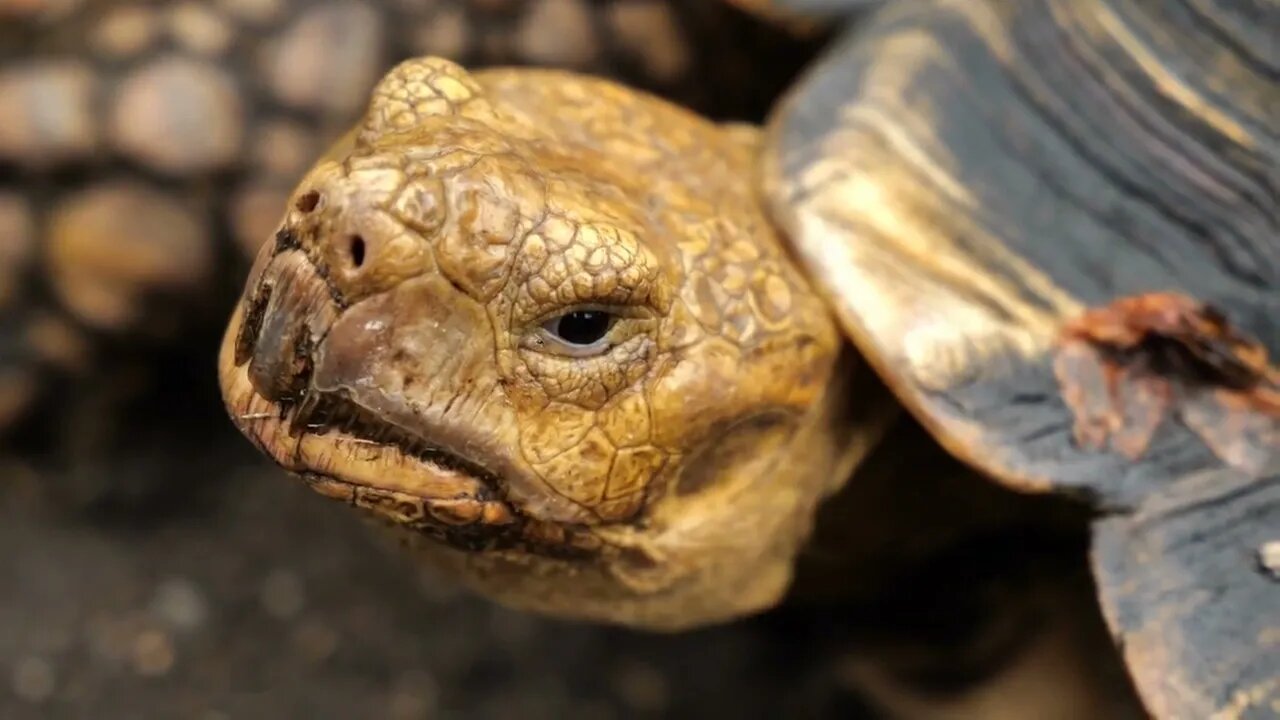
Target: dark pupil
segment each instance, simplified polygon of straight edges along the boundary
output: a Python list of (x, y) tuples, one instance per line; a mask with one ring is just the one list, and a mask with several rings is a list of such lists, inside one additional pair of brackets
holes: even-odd
[(562, 316), (556, 326), (555, 331), (558, 336), (568, 343), (576, 345), (589, 345), (603, 338), (608, 331), (610, 326), (611, 316), (607, 313), (596, 311), (573, 311)]

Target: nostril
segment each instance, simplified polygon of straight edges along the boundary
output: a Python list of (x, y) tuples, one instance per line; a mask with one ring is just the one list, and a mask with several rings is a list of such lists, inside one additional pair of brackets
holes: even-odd
[(359, 268), (364, 264), (366, 247), (364, 239), (359, 235), (352, 235), (349, 241), (349, 249), (352, 263), (354, 267)]
[(317, 191), (312, 190), (300, 196), (296, 202), (295, 206), (300, 212), (309, 213), (315, 210), (319, 203), (320, 197)]

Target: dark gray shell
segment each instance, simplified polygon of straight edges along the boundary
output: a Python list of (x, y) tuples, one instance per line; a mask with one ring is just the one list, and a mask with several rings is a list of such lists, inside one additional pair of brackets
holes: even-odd
[(1280, 5), (1260, 1), (954, 0), (892, 3), (833, 47), (779, 106), (770, 129), (764, 182), (775, 213), (851, 337), (913, 413), (951, 453), (1015, 490), (1068, 494), (1090, 500), (1101, 514), (1093, 527), (1093, 564), (1108, 621), (1149, 709), (1160, 717), (1274, 717), (1280, 698), (1280, 208)]

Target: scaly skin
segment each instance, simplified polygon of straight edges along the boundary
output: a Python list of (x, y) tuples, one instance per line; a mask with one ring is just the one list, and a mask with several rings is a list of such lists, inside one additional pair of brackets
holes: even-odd
[[(852, 468), (882, 425), (851, 426), (845, 380), (857, 374), (822, 301), (789, 260), (754, 193), (755, 128), (717, 125), (660, 100), (598, 79), (552, 71), (497, 69), (469, 74), (451, 61), (424, 59), (401, 64), (379, 84), (363, 123), (300, 181), (276, 240), (261, 251), (227, 333), (220, 360), (222, 389), (234, 422), (264, 451), (323, 493), (368, 509), (425, 542), (423, 552), (483, 592), (515, 607), (667, 630), (728, 619), (776, 604), (789, 582), (793, 558), (809, 532), (815, 506)], [(558, 317), (582, 308), (607, 312), (614, 320), (604, 339), (585, 349), (572, 347), (548, 330)]]
[[(261, 251), (219, 356), (221, 388), (233, 421), (258, 447), (317, 491), (368, 511), (400, 532), (422, 555), (494, 601), (547, 614), (668, 631), (721, 622), (776, 605), (788, 589), (821, 501), (848, 484), (824, 509), (824, 522), (802, 575), (835, 576), (834, 591), (876, 617), (859, 643), (851, 679), (886, 709), (916, 717), (1024, 717), (1032, 705), (1045, 717), (1129, 717), (1128, 695), (1096, 612), (1080, 552), (1033, 549), (1038, 529), (1076, 536), (1084, 524), (1076, 509), (1016, 495), (971, 477), (910, 428), (895, 400), (838, 333), (826, 305), (790, 260), (756, 193), (757, 128), (717, 125), (655, 98), (604, 80), (547, 70), (497, 69), (470, 74), (451, 62), (430, 58), (404, 63), (379, 84), (365, 119), (298, 184), (276, 239)], [(614, 318), (601, 340), (575, 347), (560, 322), (583, 308)], [(967, 539), (987, 549), (982, 559), (938, 553)], [(1046, 688), (1071, 697), (1054, 709), (1041, 707)], [(842, 560), (822, 562), (824, 548)]]

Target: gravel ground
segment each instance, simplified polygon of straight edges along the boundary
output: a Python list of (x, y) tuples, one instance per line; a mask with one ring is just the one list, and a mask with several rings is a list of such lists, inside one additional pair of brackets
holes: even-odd
[(214, 444), (205, 462), (223, 469), (215, 487), (179, 492), (164, 513), (90, 520), (48, 500), (39, 475), (19, 465), (0, 470), (0, 662), (0, 718), (188, 718), (214, 720), (249, 718), (448, 718), (797, 717), (860, 717), (862, 712), (840, 682), (839, 655), (816, 620), (792, 612), (678, 637), (650, 636), (613, 629), (552, 622), (501, 610), (414, 566), (407, 557), (390, 551), (346, 509), (309, 493), (230, 439)]

